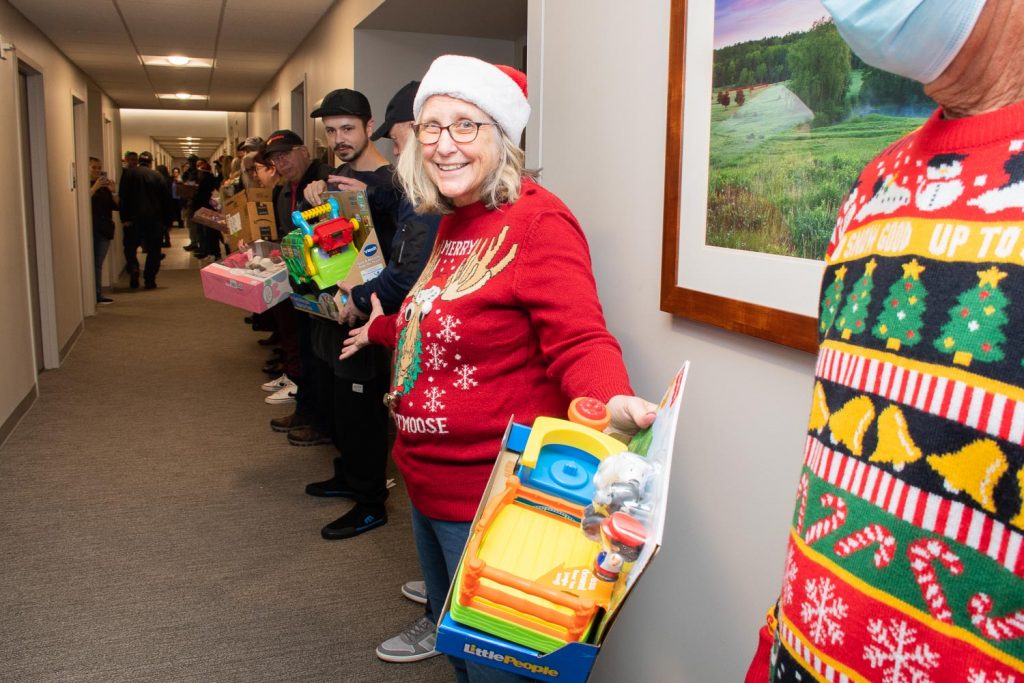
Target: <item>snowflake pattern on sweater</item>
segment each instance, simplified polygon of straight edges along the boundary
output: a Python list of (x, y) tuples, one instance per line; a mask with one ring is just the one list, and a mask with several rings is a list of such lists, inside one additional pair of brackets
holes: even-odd
[(442, 220), (431, 257), (396, 315), (376, 320), (370, 330), (371, 341), (395, 348), (394, 371), (390, 396), (397, 429), (393, 457), (402, 472), (412, 501), (427, 517), (452, 521), (472, 520), (510, 418), (528, 425), (539, 415), (564, 416), (570, 399), (584, 394), (602, 400), (631, 391), (618, 344), (606, 328), (591, 269), (589, 251), (582, 230), (564, 204), (537, 184), (525, 179), (521, 197), (515, 204), (489, 210), (479, 203), (459, 208)]
[(889, 147), (864, 170), (841, 209), (829, 248), (820, 300), (819, 353), (803, 470), (791, 529), (771, 667), (772, 681), (883, 681), (889, 683), (929, 683), (1024, 680), (1024, 342), (1024, 102), (994, 112), (961, 120), (944, 120), (937, 112), (918, 130)]

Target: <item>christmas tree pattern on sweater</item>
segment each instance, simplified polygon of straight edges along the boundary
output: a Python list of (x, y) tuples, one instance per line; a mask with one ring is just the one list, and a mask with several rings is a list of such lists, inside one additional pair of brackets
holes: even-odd
[(865, 169), (841, 211), (829, 249), (820, 297), (819, 350), (803, 468), (793, 511), (771, 668), (773, 681), (884, 681), (888, 683), (1024, 683), (1024, 124), (1024, 106), (1015, 105), (1013, 117), (997, 111), (990, 134), (966, 146), (963, 129), (933, 118), (921, 129), (889, 148)]

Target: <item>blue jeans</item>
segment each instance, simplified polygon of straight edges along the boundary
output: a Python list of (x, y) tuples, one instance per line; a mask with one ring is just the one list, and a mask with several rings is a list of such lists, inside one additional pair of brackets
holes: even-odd
[(94, 232), (94, 251), (95, 273), (95, 286), (97, 301), (102, 295), (102, 265), (108, 252), (111, 240), (99, 235)]
[[(440, 616), (470, 531), (471, 522), (451, 522), (427, 518), (412, 505), (412, 525), (416, 547), (427, 591), (430, 610), (436, 616)], [(516, 674), (449, 656), (449, 660), (455, 670), (456, 680), (460, 683), (518, 683), (533, 680)]]

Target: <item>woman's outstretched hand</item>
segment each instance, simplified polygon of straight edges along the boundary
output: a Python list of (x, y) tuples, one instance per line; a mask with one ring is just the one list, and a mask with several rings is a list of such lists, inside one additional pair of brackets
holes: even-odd
[(611, 415), (611, 426), (612, 430), (628, 435), (634, 434), (641, 429), (648, 427), (654, 422), (657, 406), (637, 396), (615, 395), (606, 403)]
[(383, 314), (383, 310), (376, 293), (371, 293), (371, 312), (368, 321), (361, 327), (350, 330), (349, 334), (349, 338), (344, 341), (339, 357), (340, 360), (344, 360), (350, 357), (370, 343), (368, 336), (370, 325), (379, 317)]

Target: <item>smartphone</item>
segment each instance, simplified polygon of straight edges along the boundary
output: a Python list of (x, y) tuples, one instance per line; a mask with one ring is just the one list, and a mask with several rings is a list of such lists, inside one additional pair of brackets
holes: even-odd
[(99, 173), (99, 177), (104, 178), (108, 177), (107, 176), (107, 172), (105, 171), (100, 171)]

